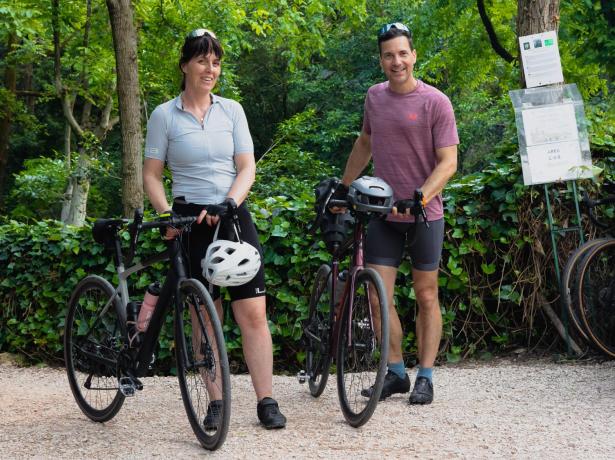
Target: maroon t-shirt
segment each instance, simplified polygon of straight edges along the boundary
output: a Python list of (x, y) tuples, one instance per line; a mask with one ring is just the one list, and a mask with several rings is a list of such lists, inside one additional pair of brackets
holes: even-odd
[[(390, 90), (388, 82), (379, 83), (369, 88), (366, 98), (363, 125), (363, 131), (371, 136), (371, 148), (374, 165), (374, 175), (383, 179), (393, 188), (395, 200), (413, 198), (415, 189), (422, 186), (437, 165), (436, 149), (459, 144), (453, 108), (448, 97), (435, 88), (419, 80), (416, 89), (406, 94), (398, 94)], [(429, 202), (426, 208), (428, 220), (435, 220), (443, 217), (442, 197), (438, 195)], [(389, 216), (387, 220), (400, 221), (408, 221), (405, 217), (395, 217)], [(414, 221), (412, 215), (409, 220)]]

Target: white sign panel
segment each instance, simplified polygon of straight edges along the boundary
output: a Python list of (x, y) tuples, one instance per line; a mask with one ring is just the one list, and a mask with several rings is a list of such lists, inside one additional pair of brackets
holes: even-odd
[[(549, 182), (575, 179), (583, 177), (584, 169), (581, 165), (582, 163), (581, 152), (578, 141), (545, 144), (535, 146), (527, 147), (528, 159), (532, 184), (551, 183)], [(591, 167), (585, 171), (591, 174)]]
[(578, 139), (578, 133), (576, 120), (574, 111), (574, 107), (572, 103), (566, 103), (553, 106), (548, 106), (522, 110), (523, 125), (525, 129), (526, 143), (527, 147), (545, 143), (570, 141)]
[(542, 33), (520, 37), (519, 41), (524, 72), (527, 88), (547, 85), (555, 83), (560, 83), (564, 81), (563, 76), (557, 40), (557, 36), (555, 31), (550, 31)]
[(574, 103), (565, 103), (522, 110), (522, 117), (527, 149), (527, 165), (530, 171), (524, 171), (524, 183), (529, 184), (537, 184), (591, 177), (591, 162), (587, 163), (583, 160), (574, 108)]

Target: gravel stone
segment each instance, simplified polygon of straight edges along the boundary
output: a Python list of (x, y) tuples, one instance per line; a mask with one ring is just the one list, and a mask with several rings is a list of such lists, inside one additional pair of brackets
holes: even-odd
[(293, 376), (274, 376), (274, 395), (288, 419), (287, 429), (267, 431), (259, 426), (256, 415), (256, 401), (248, 375), (232, 375), (232, 409), (230, 430), (225, 444), (216, 453), (203, 450), (194, 437), (184, 412), (177, 380), (171, 377), (152, 377), (143, 379), (145, 388), (134, 397), (128, 399), (115, 419), (103, 424), (92, 422), (81, 413), (73, 399), (64, 369), (32, 367), (25, 368), (6, 363), (0, 364), (0, 458), (128, 458), (132, 459), (171, 458), (185, 459), (196, 458), (325, 458), (379, 459), (383, 458), (468, 459), (496, 458), (547, 459), (615, 459), (615, 362), (595, 363), (497, 359), (489, 363), (474, 362), (436, 367), (434, 404), (426, 406), (407, 405), (408, 395), (396, 395), (379, 404), (371, 420), (363, 427), (355, 430), (345, 422), (340, 410), (333, 377), (320, 398), (312, 399), (306, 385), (301, 386)]

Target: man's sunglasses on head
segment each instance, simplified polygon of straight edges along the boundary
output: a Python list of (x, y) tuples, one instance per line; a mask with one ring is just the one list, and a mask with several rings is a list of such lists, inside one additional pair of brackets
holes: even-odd
[(392, 29), (397, 29), (407, 33), (411, 37), (411, 33), (408, 27), (402, 23), (398, 22), (394, 22), (396, 23), (390, 23), (383, 26), (379, 31), (377, 36), (379, 38), (388, 32)]
[(191, 31), (187, 36), (187, 38), (193, 39), (194, 38), (198, 38), (207, 35), (213, 38), (213, 39), (217, 39), (215, 33), (207, 29), (201, 28)]

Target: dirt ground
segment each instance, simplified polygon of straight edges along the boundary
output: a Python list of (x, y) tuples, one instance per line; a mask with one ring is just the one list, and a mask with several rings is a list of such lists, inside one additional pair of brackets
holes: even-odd
[(203, 450), (192, 433), (185, 415), (176, 378), (144, 378), (145, 390), (127, 401), (115, 419), (103, 424), (91, 422), (81, 413), (73, 399), (63, 369), (34, 367), (21, 368), (9, 363), (0, 364), (0, 458), (148, 458), (159, 457), (182, 458), (419, 458), (437, 459), (468, 458), (615, 459), (615, 362), (597, 363), (555, 363), (548, 360), (496, 360), (492, 362), (441, 366), (435, 370), (435, 402), (429, 406), (419, 407), (407, 405), (407, 395), (397, 395), (380, 404), (371, 420), (359, 430), (346, 424), (340, 411), (333, 377), (321, 398), (315, 399), (294, 377), (274, 376), (274, 393), (289, 421), (285, 430), (267, 431), (258, 426), (255, 409), (256, 401), (247, 375), (232, 376), (232, 409), (230, 430), (225, 444), (216, 453)]

